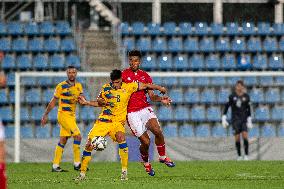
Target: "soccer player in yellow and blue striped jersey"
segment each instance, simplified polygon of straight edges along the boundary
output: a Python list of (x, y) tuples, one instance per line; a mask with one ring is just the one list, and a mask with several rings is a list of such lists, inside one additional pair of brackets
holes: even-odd
[[(165, 88), (157, 85), (152, 84), (138, 83), (135, 82), (131, 83), (122, 83), (122, 74), (120, 70), (113, 70), (110, 75), (111, 82), (104, 85), (99, 96), (101, 98), (105, 100), (105, 107), (103, 107), (101, 112), (97, 120), (88, 135), (88, 139), (83, 153), (81, 171), (80, 175), (76, 180), (84, 180), (88, 165), (91, 159), (91, 152), (93, 149), (91, 145), (92, 139), (97, 136), (104, 136), (109, 135), (112, 139), (114, 141), (118, 143), (119, 150), (119, 154), (121, 161), (122, 171), (121, 176), (121, 180), (127, 180), (128, 154), (128, 147), (126, 142), (124, 125), (126, 120), (127, 108), (128, 102), (132, 93), (136, 92), (138, 90), (150, 89), (154, 90), (158, 90), (163, 93), (167, 92)], [(79, 101), (83, 104), (92, 106), (96, 105), (95, 101), (87, 101), (83, 98), (79, 97)]]
[[(81, 165), (80, 162), (80, 154), (81, 134), (76, 122), (76, 106), (78, 101), (78, 97), (81, 96), (83, 97), (83, 89), (82, 84), (76, 81), (77, 70), (73, 67), (69, 66), (67, 70), (67, 75), (68, 79), (62, 82), (57, 85), (54, 93), (54, 97), (53, 97), (48, 105), (44, 114), (41, 121), (42, 126), (46, 125), (48, 118), (48, 114), (55, 106), (58, 100), (58, 113), (57, 117), (60, 128), (60, 141), (56, 147), (55, 152), (52, 169), (52, 172), (60, 172), (65, 171), (59, 167), (62, 157), (65, 145), (68, 139), (72, 136), (74, 139), (73, 147), (74, 163), (74, 169), (79, 170)], [(98, 106), (98, 102), (96, 105)]]

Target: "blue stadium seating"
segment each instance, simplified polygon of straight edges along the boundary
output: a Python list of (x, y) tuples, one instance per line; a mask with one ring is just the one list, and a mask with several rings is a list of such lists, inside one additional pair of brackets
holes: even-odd
[(249, 54), (242, 54), (238, 56), (237, 68), (240, 70), (246, 70), (251, 68), (252, 67), (251, 62), (251, 58)]
[(65, 39), (61, 40), (61, 50), (67, 52), (75, 51), (76, 50), (76, 46), (74, 40), (70, 38)]
[(188, 124), (183, 124), (185, 125), (179, 126), (179, 136), (182, 137), (193, 137), (194, 135), (193, 126)]
[(278, 44), (279, 46), (279, 50), (283, 52), (284, 50), (284, 38), (282, 37), (279, 42)]
[(223, 24), (216, 23), (212, 23), (210, 24), (211, 32), (209, 32), (213, 35), (217, 36), (222, 35), (223, 35)]
[(200, 86), (204, 86), (204, 87), (209, 85), (210, 83), (210, 79), (207, 77), (196, 77), (195, 80), (195, 85)]
[(279, 36), (280, 36), (284, 35), (284, 24), (278, 23), (274, 23), (272, 26), (273, 30), (273, 34)]
[(205, 37), (200, 41), (199, 46), (201, 52), (211, 52), (215, 51), (214, 43), (213, 38), (205, 38)]
[(27, 50), (27, 40), (24, 38), (16, 38), (18, 39), (14, 39), (12, 42), (12, 50), (16, 52), (23, 52)]
[(2, 22), (0, 22), (0, 35), (6, 35), (7, 32), (6, 28), (6, 24)]
[(205, 110), (203, 106), (194, 106), (191, 110), (191, 120), (194, 121), (205, 121), (206, 119), (205, 114)]
[(173, 120), (173, 111), (171, 107), (165, 107), (163, 106), (159, 108), (158, 111), (158, 116), (160, 121), (169, 121)]
[(222, 127), (223, 126), (217, 125), (213, 127), (212, 128), (212, 136), (215, 137), (226, 137), (227, 135), (227, 130)]
[(271, 119), (274, 121), (281, 121), (283, 119), (284, 111), (284, 107), (282, 106), (277, 106), (273, 108), (271, 114)]
[(278, 136), (280, 137), (284, 137), (284, 127), (283, 126), (279, 126), (278, 129)]
[(31, 110), (31, 119), (35, 121), (40, 121), (43, 114), (45, 110), (46, 109), (42, 106), (33, 106)]
[(274, 137), (276, 136), (276, 132), (275, 127), (274, 127), (271, 125), (266, 125), (262, 127), (261, 131), (261, 135), (264, 137)]
[(126, 37), (128, 38), (124, 38), (123, 41), (123, 47), (126, 48), (127, 51), (132, 50), (135, 48), (135, 43), (134, 38), (130, 37)]
[(21, 80), (22, 84), (25, 86), (31, 87), (35, 87), (37, 85), (36, 78), (32, 77), (23, 77)]
[(176, 30), (176, 24), (173, 22), (165, 22), (163, 25), (164, 32), (163, 32), (164, 34), (169, 36), (174, 35), (177, 33)]
[(148, 70), (153, 70), (157, 69), (156, 57), (153, 55), (146, 55), (148, 56), (143, 56), (141, 62), (142, 60), (142, 65), (141, 65), (143, 69)]
[(50, 57), (50, 68), (54, 70), (60, 70), (65, 68), (64, 59), (65, 58), (61, 55), (56, 54)]
[(179, 80), (179, 84), (184, 87), (192, 86), (194, 84), (194, 80), (193, 77), (180, 77)]
[(183, 44), (184, 48), (184, 51), (189, 52), (197, 52), (199, 50), (199, 46), (197, 38), (191, 38), (189, 37), (185, 39), (184, 42), (184, 46)]
[(276, 38), (267, 37), (263, 42), (263, 50), (267, 52), (273, 52), (278, 50), (278, 44)]
[(73, 66), (78, 69), (81, 67), (80, 59), (79, 56), (73, 54), (69, 54), (71, 55), (66, 56), (66, 66), (72, 65)]
[(169, 91), (169, 95), (173, 101), (173, 103), (182, 103), (184, 102), (183, 98), (183, 94), (182, 89), (173, 89)]
[(194, 24), (195, 28), (195, 34), (198, 35), (207, 35), (208, 33), (208, 28), (207, 23), (203, 22), (198, 22)]
[(220, 60), (218, 55), (214, 54), (211, 54), (205, 58), (205, 65), (207, 69), (212, 71), (213, 70), (219, 70), (221, 66), (220, 64)]
[(262, 90), (263, 89), (252, 89), (249, 93), (250, 98), (251, 102), (256, 103), (263, 103), (264, 101), (264, 94)]
[(8, 138), (14, 138), (15, 133), (14, 132), (14, 127), (15, 129), (14, 125), (9, 125), (5, 127), (5, 137)]
[(166, 137), (177, 137), (178, 135), (177, 129), (177, 125), (175, 124), (169, 124), (171, 125), (167, 125), (163, 127), (163, 133), (165, 136)]
[(179, 52), (183, 50), (183, 43), (181, 38), (171, 38), (168, 42), (168, 48), (169, 52)]
[(50, 138), (50, 127), (46, 126), (47, 127), (36, 126), (35, 129), (35, 134), (36, 138)]
[(269, 108), (266, 106), (261, 106), (255, 109), (255, 116), (254, 116), (256, 121), (268, 121), (270, 119), (270, 115)]
[(267, 56), (264, 54), (258, 54), (254, 56), (252, 61), (253, 63), (253, 69), (258, 70), (266, 70), (268, 66), (267, 62), (268, 62), (267, 60)]
[(29, 36), (39, 35), (37, 34), (39, 34), (39, 30), (38, 25), (36, 22), (29, 22), (25, 24), (24, 27), (24, 33)]
[(160, 56), (159, 56), (157, 61), (158, 65), (158, 68), (161, 70), (168, 70), (172, 69), (173, 65), (172, 67), (172, 57), (170, 55), (164, 54)]
[(49, 21), (45, 21), (43, 22), (39, 25), (39, 29), (41, 34), (47, 36), (54, 34), (55, 30), (53, 24)]
[(36, 70), (45, 70), (49, 68), (48, 61), (48, 59), (47, 55), (41, 54), (36, 55), (33, 59), (33, 65)]
[(198, 89), (193, 89), (189, 88), (184, 94), (184, 101), (187, 103), (194, 104), (199, 103), (200, 99), (200, 97)]
[(276, 55), (273, 55), (269, 57), (269, 61), (268, 68), (272, 69), (273, 70), (278, 70), (283, 69), (283, 60), (281, 55), (280, 55), (274, 54)]
[(33, 128), (32, 125), (28, 124), (27, 124), (23, 126), (22, 125), (20, 129), (21, 137), (22, 138), (34, 138)]
[(259, 131), (260, 133), (259, 128), (257, 125), (255, 126), (251, 129), (249, 129), (248, 135), (249, 133), (249, 138), (258, 137), (260, 136)]
[(265, 95), (265, 99), (266, 103), (270, 103), (274, 104), (275, 103), (279, 103), (280, 101), (280, 92), (278, 88), (270, 88), (270, 89), (266, 91)]
[(60, 35), (67, 35), (71, 34), (71, 29), (69, 23), (65, 21), (58, 21), (55, 26), (56, 33)]
[(231, 36), (239, 34), (239, 27), (237, 23), (231, 22), (230, 23), (226, 23), (226, 27), (227, 31), (226, 29), (226, 34)]
[(148, 37), (142, 37), (138, 39), (136, 46), (136, 48), (143, 52), (151, 51), (151, 39)]
[(0, 50), (4, 52), (9, 51), (11, 48), (11, 40), (8, 38), (0, 38)]
[(12, 70), (16, 68), (15, 59), (14, 55), (8, 54), (3, 58), (2, 65), (2, 69), (7, 70)]
[(125, 22), (123, 22), (120, 26), (120, 30), (123, 36), (124, 35), (128, 35), (129, 33), (129, 24)]
[(221, 37), (223, 38), (218, 38), (215, 42), (216, 48), (215, 46), (216, 50), (216, 51), (223, 52), (225, 52), (230, 51), (231, 47), (230, 46), (230, 42), (228, 38)]
[(215, 89), (206, 89), (202, 92), (201, 93), (200, 102), (208, 104), (213, 103), (216, 101), (216, 94), (214, 90)]
[(266, 36), (267, 35), (271, 32), (270, 29), (270, 24), (265, 22), (259, 22), (257, 25), (257, 31), (258, 35)]
[(166, 77), (161, 80), (161, 85), (166, 86), (173, 87), (178, 85), (178, 78)]
[[(52, 136), (53, 138), (57, 138), (59, 136), (60, 132), (60, 128), (57, 124), (56, 126), (54, 126), (51, 128), (52, 132)], [(86, 136), (85, 134), (84, 136)]]
[(154, 23), (148, 23), (147, 26), (147, 34), (154, 36), (156, 35), (160, 35), (161, 33), (160, 28), (160, 24)]
[(195, 131), (196, 135), (196, 137), (209, 137), (210, 135), (210, 130), (208, 125), (204, 124), (205, 125), (200, 125), (196, 127)]
[(192, 24), (187, 22), (180, 22), (178, 28), (179, 26), (179, 34), (185, 36), (191, 35), (193, 33)]
[(40, 89), (33, 88), (33, 89), (28, 90), (26, 91), (24, 97), (25, 95), (25, 102), (30, 104), (39, 103), (41, 102), (41, 94), (40, 96), (41, 92)]
[(242, 26), (242, 34), (247, 36), (248, 35), (253, 35), (257, 32), (255, 32), (255, 27), (253, 23), (249, 22), (245, 23), (243, 23)]
[(221, 115), (222, 115), (219, 107), (212, 106), (208, 108), (207, 111), (207, 120), (210, 121), (221, 121)]
[(228, 100), (228, 98), (231, 92), (230, 89), (221, 89), (217, 95), (217, 102), (221, 104), (225, 104)]
[(13, 104), (14, 102), (15, 104), (15, 91), (14, 90), (10, 90), (9, 95), (9, 102)]
[(59, 40), (53, 37), (49, 37), (51, 38), (46, 39), (44, 43), (44, 50), (48, 52), (55, 52), (59, 51), (60, 47), (59, 42)]
[(7, 93), (5, 89), (0, 89), (0, 105), (4, 105), (4, 104), (8, 103), (8, 98)]
[(23, 24), (18, 22), (9, 22), (11, 23), (7, 23), (7, 30), (8, 34), (13, 35), (21, 35), (23, 32)]
[(182, 54), (175, 56), (173, 59), (173, 68), (178, 71), (185, 70), (187, 70), (189, 66), (188, 63), (188, 59), (187, 55)]
[(189, 109), (185, 106), (179, 106), (175, 109), (174, 118), (175, 120), (180, 121), (189, 121), (190, 117)]
[(190, 63), (190, 69), (198, 71), (198, 70), (202, 70), (204, 67), (204, 57), (202, 55), (198, 54), (194, 54), (190, 59), (189, 61)]
[(167, 50), (167, 46), (166, 41), (165, 39), (161, 37), (159, 37), (155, 38), (152, 42), (152, 47), (153, 51), (158, 52), (163, 52)]
[(256, 77), (252, 76), (248, 77), (244, 77), (243, 79), (246, 85), (249, 86), (254, 86), (258, 85), (258, 82)]
[(236, 63), (235, 56), (232, 54), (227, 54), (223, 56), (221, 60), (223, 69), (226, 70), (234, 70), (236, 67)]
[(21, 107), (20, 116), (21, 121), (29, 121), (30, 119), (30, 115), (29, 111), (27, 107)]
[(132, 34), (137, 35), (143, 35), (144, 33), (145, 28), (144, 23), (138, 22), (134, 22), (132, 25)]
[(247, 43), (247, 51), (250, 52), (258, 52), (262, 51), (261, 40), (258, 38), (250, 38)]
[(28, 41), (28, 50), (34, 52), (39, 52), (43, 51), (43, 40), (40, 38), (34, 38)]
[(242, 52), (246, 51), (246, 47), (245, 40), (243, 38), (239, 37), (235, 37), (232, 42), (231, 45), (231, 50), (235, 52)]
[(14, 120), (14, 115), (11, 107), (9, 106), (1, 106), (0, 109), (0, 115), (6, 115), (2, 117), (2, 119), (4, 122), (8, 121), (6, 122), (10, 122)]
[(88, 107), (84, 107), (80, 110), (81, 114), (80, 117), (82, 120), (89, 121), (94, 121), (96, 118), (94, 112), (94, 108)]
[[(57, 118), (58, 108), (57, 106), (53, 108), (50, 112), (48, 116), (49, 121), (55, 123), (57, 122)], [(51, 100), (51, 99), (52, 98), (48, 99)]]
[(27, 70), (32, 69), (32, 62), (30, 56), (26, 54), (24, 54), (19, 56), (18, 56), (16, 60), (16, 64), (18, 69), (23, 70)]

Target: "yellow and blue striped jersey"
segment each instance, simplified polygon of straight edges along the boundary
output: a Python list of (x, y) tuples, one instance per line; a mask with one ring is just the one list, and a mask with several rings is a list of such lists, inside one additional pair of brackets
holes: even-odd
[(81, 94), (83, 94), (83, 88), (81, 84), (82, 83), (77, 82), (76, 81), (74, 85), (70, 85), (67, 81), (63, 81), (57, 85), (54, 93), (54, 97), (58, 99), (59, 99), (58, 108), (58, 113), (67, 113), (75, 116), (76, 107), (78, 96)]
[(107, 106), (103, 107), (101, 112), (99, 116), (99, 121), (104, 122), (125, 122), (127, 113), (127, 108), (128, 102), (132, 93), (136, 92), (138, 89), (139, 84), (135, 82), (131, 82), (133, 83), (122, 83), (122, 84), (121, 88), (117, 90), (113, 88), (111, 83), (106, 84), (102, 87), (101, 94), (100, 92), (101, 97), (105, 99), (107, 103)]

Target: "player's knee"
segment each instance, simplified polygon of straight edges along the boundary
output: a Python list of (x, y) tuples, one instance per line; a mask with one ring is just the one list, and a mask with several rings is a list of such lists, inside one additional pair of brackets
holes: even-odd
[(82, 139), (81, 135), (79, 135), (81, 134), (74, 136), (74, 140), (81, 141)]
[(66, 137), (60, 137), (60, 143), (64, 145), (67, 143), (68, 138)]
[(90, 142), (87, 142), (85, 146), (85, 150), (90, 151), (92, 151), (92, 147)]
[(141, 141), (141, 144), (146, 147), (149, 147), (150, 145), (150, 140), (149, 139), (145, 139)]

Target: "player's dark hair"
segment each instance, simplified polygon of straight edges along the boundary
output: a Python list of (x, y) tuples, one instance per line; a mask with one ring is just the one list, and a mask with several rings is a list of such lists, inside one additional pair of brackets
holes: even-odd
[(239, 84), (243, 86), (244, 88), (245, 86), (245, 84), (243, 80), (238, 80), (236, 83), (236, 85)]
[(138, 56), (140, 59), (142, 56), (142, 55), (140, 51), (138, 50), (132, 50), (128, 52), (128, 57), (134, 56)]
[(71, 65), (66, 68), (68, 69), (77, 69), (73, 66)]
[(121, 70), (115, 69), (111, 71), (110, 76), (111, 81), (118, 80), (116, 79), (121, 79), (122, 75), (122, 74)]

